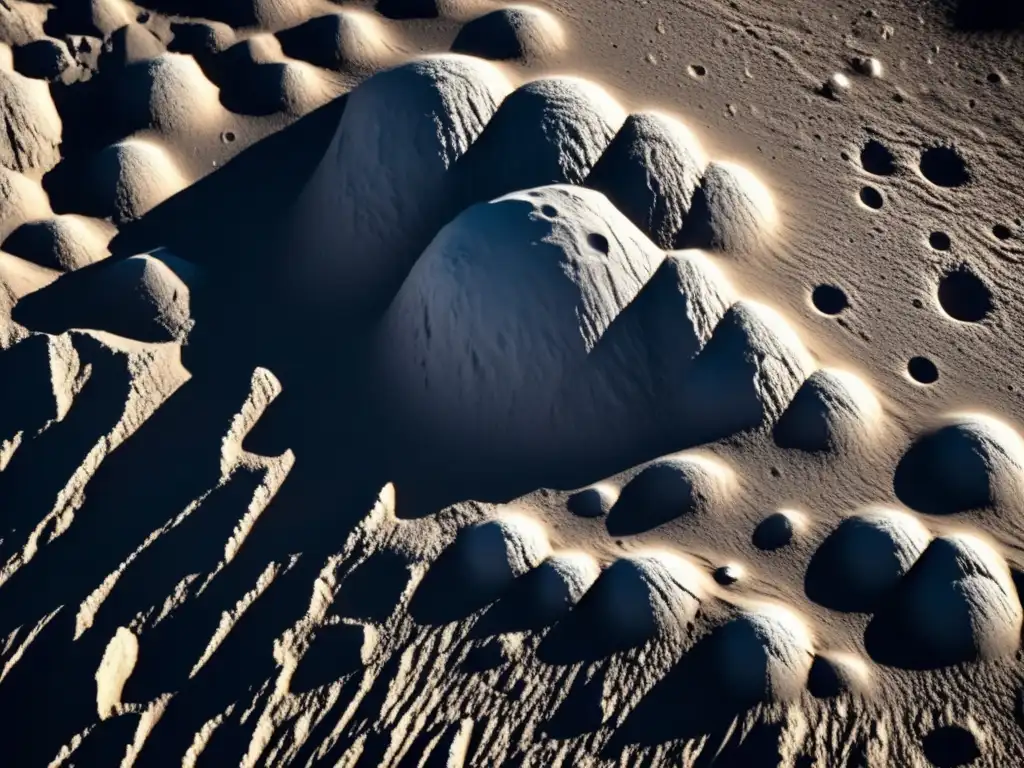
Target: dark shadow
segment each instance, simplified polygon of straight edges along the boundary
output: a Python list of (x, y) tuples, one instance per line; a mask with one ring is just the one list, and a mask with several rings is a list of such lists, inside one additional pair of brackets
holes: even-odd
[(974, 431), (960, 424), (952, 424), (925, 435), (911, 445), (899, 462), (894, 474), (893, 489), (900, 501), (913, 510), (931, 515), (947, 515), (990, 506), (994, 500), (989, 453), (995, 448)]
[(925, 755), (931, 764), (939, 768), (950, 768), (971, 765), (981, 757), (981, 752), (976, 737), (968, 729), (954, 725), (940, 726), (932, 731), (924, 738), (923, 747)]
[[(148, 606), (157, 605), (191, 574), (204, 574), (212, 571), (224, 555), (224, 544), (230, 537), (242, 513), (251, 501), (264, 476), (262, 471), (244, 469), (236, 472), (229, 481), (213, 490), (185, 520), (151, 544), (145, 555), (132, 564), (125, 578), (119, 580), (110, 593), (97, 616), (93, 631), (103, 636), (112, 636), (117, 627), (128, 623), (136, 613)], [(171, 666), (175, 657), (189, 655), (190, 639), (182, 638), (181, 642), (166, 659)], [(173, 505), (164, 509), (168, 517), (173, 513)], [(194, 650), (193, 664), (202, 647)], [(193, 584), (191, 591), (198, 590), (200, 584)], [(209, 638), (195, 638), (201, 644)]]
[(208, 0), (143, 0), (136, 5), (166, 16), (203, 18), (221, 22), (234, 27), (246, 27), (257, 26), (261, 23), (253, 11), (259, 4), (249, 0), (219, 0), (215, 3)]
[(375, 10), (386, 18), (394, 20), (427, 19), (433, 19), (438, 18), (440, 14), (437, 5), (437, 0), (378, 0), (375, 5)]
[(1024, 6), (1007, 0), (933, 0), (935, 6), (944, 12), (949, 23), (960, 31), (971, 32), (1007, 32), (1018, 31), (1024, 28)]
[(470, 633), (471, 637), (489, 637), (514, 632), (535, 632), (552, 625), (570, 610), (571, 604), (566, 584), (544, 563), (519, 577), (497, 601), (488, 607), (475, 623)]
[(500, 580), (493, 584), (475, 583), (472, 578), (467, 578), (462, 543), (458, 540), (438, 557), (418, 586), (409, 604), (409, 612), (414, 621), (423, 624), (437, 626), (467, 618), (496, 600), (507, 585)]
[(462, 670), (469, 674), (481, 674), (499, 669), (508, 662), (508, 658), (503, 647), (499, 641), (491, 640), (471, 648), (461, 666)]
[(652, 588), (644, 573), (631, 561), (623, 559), (616, 561), (604, 571), (570, 612), (546, 634), (537, 649), (537, 658), (546, 664), (565, 665), (602, 660), (616, 653), (628, 651), (644, 645), (656, 635), (659, 627), (652, 605)]
[(543, 726), (545, 733), (552, 738), (560, 740), (572, 738), (594, 732), (600, 728), (604, 720), (605, 679), (606, 669), (602, 667), (596, 674), (588, 679), (582, 670), (577, 674), (568, 693), (563, 701)]
[[(298, 766), (317, 766), (322, 764), (331, 765), (335, 763), (316, 760), (316, 755), (323, 747), (339, 720), (344, 714), (349, 704), (359, 691), (363, 681), (363, 675), (351, 675), (342, 684), (342, 689), (333, 707), (323, 714), (321, 721), (312, 730), (304, 745), (300, 748), (292, 764)], [(237, 760), (237, 755), (242, 754), (242, 749), (237, 749), (232, 752), (226, 752), (224, 760), (213, 760), (211, 764), (220, 765), (231, 759)], [(338, 745), (346, 748), (352, 745), (353, 738), (350, 734), (343, 734), (338, 739)]]
[[(12, 554), (12, 547), (21, 547), (26, 543), (28, 535), (52, 509), (59, 493), (92, 449), (116, 424), (125, 410), (131, 379), (126, 360), (84, 334), (75, 334), (73, 342), (83, 365), (92, 365), (91, 375), (66, 416), (35, 438), (21, 445), (0, 477), (0, 497), (5, 500), (2, 519), (3, 543), (0, 549), (6, 557)], [(31, 594), (21, 594), (18, 586), (20, 570), (0, 589), (0, 626), (8, 631), (40, 616), (45, 611), (35, 612), (35, 606), (67, 604), (63, 599), (50, 603), (50, 587), (62, 592), (68, 587), (59, 580), (29, 587)], [(17, 375), (25, 378), (32, 377), (32, 372), (27, 370)], [(48, 365), (43, 369), (48, 379)]]
[(325, 626), (317, 630), (315, 639), (307, 650), (292, 678), (289, 688), (292, 693), (301, 694), (332, 683), (363, 668), (362, 651), (366, 636), (363, 626), (343, 623)]
[(334, 600), (334, 607), (339, 616), (378, 623), (384, 623), (397, 607), (411, 579), (408, 561), (401, 554), (388, 550), (383, 550), (373, 554), (345, 577), (340, 586)]
[[(132, 744), (139, 722), (140, 714), (123, 714), (101, 722), (88, 734), (80, 747), (73, 752), (72, 765), (91, 766), (115, 766), (121, 763), (128, 747)], [(55, 748), (51, 757), (57, 757)], [(30, 765), (18, 761), (18, 765)], [(11, 756), (12, 763), (16, 761), (15, 757)]]
[(606, 522), (608, 533), (614, 537), (639, 534), (656, 528), (694, 510), (696, 493), (692, 478), (684, 467), (666, 462), (651, 464), (625, 486), (618, 500), (609, 512)]
[[(88, 642), (69, 643), (74, 633), (74, 607), (61, 612), (45, 626), (6, 675), (0, 693), (0, 713), (8, 736), (5, 748), (5, 761), (18, 766), (46, 766), (56, 756), (60, 748), (97, 721), (95, 670), (107, 638), (99, 646)], [(118, 758), (111, 762), (100, 760), (96, 763), (117, 765), (124, 754), (124, 745), (130, 742), (136, 720), (131, 717), (119, 718), (99, 726), (98, 738), (84, 750), (100, 758), (116, 754)]]
[(844, 520), (822, 543), (811, 557), (804, 578), (805, 593), (810, 600), (833, 611), (848, 613), (873, 613), (899, 583), (904, 570), (897, 553), (897, 543), (889, 531), (857, 517), (851, 517)]
[(829, 699), (840, 695), (846, 687), (835, 665), (828, 659), (820, 656), (816, 656), (809, 671), (807, 690), (817, 699)]
[[(904, 670), (919, 671), (934, 670), (974, 661), (977, 653), (942, 651), (920, 642), (919, 628), (910, 623), (903, 610), (894, 605), (884, 607), (871, 621), (865, 632), (865, 649), (872, 660), (879, 664)], [(966, 616), (960, 615), (951, 620), (957, 623), (969, 620)], [(951, 612), (956, 612), (960, 606), (951, 606)]]
[[(203, 750), (199, 763), (207, 762), (214, 765), (238, 764), (248, 747), (253, 735), (254, 718), (258, 718), (268, 700), (271, 682), (265, 686), (263, 680), (255, 680), (251, 692), (252, 713), (245, 717), (249, 701), (241, 702), (242, 706), (236, 705), (232, 712), (226, 715)], [(160, 721), (160, 725), (147, 740), (140, 762), (160, 768), (179, 768), (181, 753), (164, 749), (169, 743), (164, 740), (168, 733), (188, 736), (188, 730), (203, 713), (210, 713), (209, 717), (224, 714), (230, 702), (222, 700), (218, 702), (181, 702), (177, 697), (171, 699)], [(191, 744), (180, 740), (169, 744), (174, 750), (182, 743), (186, 750)], [(193, 713), (189, 708), (196, 703), (200, 703), (202, 711)], [(193, 720), (184, 721), (191, 715)]]
[[(652, 745), (680, 739), (685, 740), (707, 737), (709, 745), (726, 743), (728, 734), (735, 720), (759, 705), (761, 697), (752, 690), (743, 695), (731, 694), (718, 676), (722, 665), (719, 653), (720, 633), (729, 630), (727, 625), (702, 638), (681, 658), (679, 663), (647, 693), (608, 743), (609, 755), (621, 753), (629, 744)], [(719, 756), (719, 760), (734, 761), (710, 763), (705, 759), (715, 754), (715, 749), (703, 751), (702, 765), (775, 766), (777, 762), (778, 734), (770, 728), (759, 737), (749, 736), (725, 751), (732, 757)], [(755, 659), (736, 659), (739, 664), (751, 662)]]
[(340, 120), (346, 100), (344, 95), (242, 151), (215, 173), (210, 174), (150, 211), (145, 217), (122, 227), (110, 245), (113, 255), (129, 256), (163, 246), (197, 264), (231, 271), (260, 273), (268, 258), (280, 256), (268, 246), (268, 237), (282, 221), (324, 153)]
[(690, 207), (683, 225), (674, 242), (674, 248), (678, 250), (692, 248), (706, 249), (713, 247), (714, 237), (706, 193), (702, 187), (698, 187), (693, 194)]
[[(331, 137), (344, 103), (341, 99), (244, 152), (225, 167), (123, 229), (114, 244), (115, 260), (164, 244), (207, 271), (208, 291), (193, 302), (196, 325), (181, 356), (192, 377), (102, 462), (84, 490), (84, 500), (66, 533), (46, 545), (0, 589), (0, 625), (29, 627), (61, 605), (63, 610), (8, 674), (0, 699), (7, 723), (28, 734), (47, 729), (24, 745), (31, 757), (18, 765), (45, 764), (62, 744), (96, 719), (94, 670), (114, 630), (140, 614), (149, 615), (141, 657), (125, 690), (126, 700), (146, 702), (168, 691), (178, 692), (146, 744), (144, 759), (161, 765), (161, 755), (182, 756), (201, 726), (233, 702), (245, 701), (276, 672), (272, 642), (306, 610), (312, 586), (326, 558), (342, 549), (353, 524), (370, 511), (389, 473), (379, 455), (371, 408), (350, 406), (367, 402), (360, 377), (366, 320), (341, 317), (321, 327), (309, 323), (299, 307), (273, 302), (272, 259), (280, 258), (278, 226)], [(52, 507), (56, 493), (121, 416), (133, 381), (124, 360), (85, 334), (74, 333), (75, 347), (93, 372), (63, 421), (22, 444), (0, 479), (5, 502), (2, 522), (22, 539)], [(271, 426), (272, 447), (292, 449), (296, 461), (282, 489), (260, 516), (232, 561), (198, 595), (199, 587), (225, 556), (225, 544), (252, 501), (263, 470), (240, 469), (220, 488), (221, 443), (249, 391), (253, 369), (268, 362), (291, 402), (286, 420)], [(77, 606), (148, 538), (207, 492), (211, 492), (188, 517), (166, 531), (129, 564), (85, 634), (72, 644)], [(272, 562), (279, 573), (195, 676), (188, 678), (227, 611), (254, 585)], [(382, 616), (398, 585), (398, 574), (381, 585), (380, 600), (345, 597), (356, 611)], [(218, 764), (236, 764), (255, 723), (238, 724), (238, 739), (216, 738), (227, 749)], [(31, 395), (23, 412), (7, 417), (7, 428), (29, 426), (52, 405)], [(156, 622), (164, 601), (180, 583), (190, 597)], [(12, 355), (46, 366), (46, 357), (31, 353), (34, 343)], [(40, 370), (40, 393), (48, 390), (49, 369)]]
[(938, 538), (932, 542), (886, 601), (874, 615), (866, 628), (864, 640), (866, 651), (875, 663), (906, 670), (932, 670), (975, 661), (979, 656), (979, 639), (975, 634), (990, 631), (984, 626), (976, 627), (977, 616), (972, 601), (980, 599), (960, 585), (966, 574), (981, 566), (963, 557), (963, 553), (946, 539)]
[(0, 440), (10, 439), (20, 431), (30, 433), (41, 428), (57, 416), (57, 406), (51, 380), (50, 339), (44, 335), (32, 335), (6, 350), (0, 351), (0, 403), (4, 404), (0, 412)]
[(964, 157), (957, 148), (949, 146), (933, 146), (925, 149), (921, 155), (919, 166), (922, 175), (935, 186), (946, 188), (954, 188), (964, 186), (972, 180)]
[(51, 199), (51, 204), (55, 212), (80, 212), (78, 208), (67, 207), (82, 203), (89, 204), (89, 197), (79, 176), (78, 189), (74, 189), (73, 171), (59, 169), (79, 166), (84, 157), (124, 137), (123, 126), (116, 120), (96, 120), (96, 113), (101, 110), (114, 113), (115, 79), (123, 70), (99, 71), (92, 79), (68, 84), (57, 81), (50, 84), (50, 91), (62, 121), (61, 146), (62, 162), (43, 178), (43, 185)]
[(890, 176), (896, 173), (896, 161), (892, 152), (878, 140), (870, 139), (863, 145), (860, 156), (861, 164), (865, 171), (876, 176)]
[(94, 20), (94, 3), (67, 2), (56, 5), (49, 10), (43, 25), (43, 31), (47, 36), (57, 39), (72, 35), (79, 35), (103, 38), (105, 33), (97, 25)]

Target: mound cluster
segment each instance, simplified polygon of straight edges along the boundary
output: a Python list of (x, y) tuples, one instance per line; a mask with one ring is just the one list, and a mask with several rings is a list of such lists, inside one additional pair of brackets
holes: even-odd
[[(281, 277), (305, 304), (327, 313), (334, 307), (386, 307), (375, 333), (374, 377), (393, 395), (388, 417), (406, 431), (435, 436), (439, 451), (495, 462), (521, 461), (539, 465), (570, 455), (583, 464), (622, 467), (659, 453), (655, 446), (690, 445), (777, 422), (817, 366), (784, 319), (769, 307), (739, 297), (703, 250), (740, 253), (770, 239), (777, 218), (770, 194), (747, 169), (708, 159), (692, 133), (672, 116), (656, 113), (627, 114), (601, 87), (577, 77), (541, 78), (515, 88), (501, 71), (481, 59), (445, 54), (423, 58), (371, 77), (352, 93), (332, 144), (294, 210), (298, 263)], [(851, 374), (822, 372), (809, 382), (780, 433), (782, 440), (810, 451), (839, 450), (878, 415), (870, 390)], [(625, 436), (610, 447), (606, 434)]]

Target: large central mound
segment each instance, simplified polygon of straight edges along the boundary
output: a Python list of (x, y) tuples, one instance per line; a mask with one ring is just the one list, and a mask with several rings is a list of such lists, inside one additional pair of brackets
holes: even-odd
[(606, 349), (608, 330), (656, 271), (664, 255), (598, 192), (576, 187), (556, 185), (513, 194), (467, 209), (440, 232), (414, 267), (382, 321), (378, 338), (378, 375), (399, 423), (412, 434), (425, 434), (459, 455), (499, 458), (527, 457), (536, 464), (572, 455), (584, 460), (637, 440), (652, 409), (632, 396), (630, 379), (646, 365), (638, 339)]

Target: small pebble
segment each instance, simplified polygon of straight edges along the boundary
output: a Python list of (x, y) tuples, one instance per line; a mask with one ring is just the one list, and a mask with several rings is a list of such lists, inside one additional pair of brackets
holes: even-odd
[(733, 584), (741, 578), (742, 570), (739, 566), (732, 564), (727, 564), (715, 570), (714, 575), (715, 580), (720, 584), (724, 586), (728, 586)]
[(823, 86), (823, 93), (832, 99), (837, 100), (843, 97), (850, 89), (851, 83), (848, 77), (842, 73), (834, 73)]
[(862, 75), (876, 79), (882, 77), (884, 73), (884, 69), (881, 61), (874, 57), (855, 57), (852, 62), (854, 69)]

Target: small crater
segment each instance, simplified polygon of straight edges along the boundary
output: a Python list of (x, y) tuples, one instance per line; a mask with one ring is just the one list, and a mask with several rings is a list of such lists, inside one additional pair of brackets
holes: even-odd
[(830, 660), (816, 656), (809, 671), (808, 682), (808, 690), (815, 698), (822, 699), (832, 698), (839, 695), (843, 689), (843, 683), (835, 666)]
[(816, 309), (824, 315), (834, 316), (839, 314), (849, 307), (849, 303), (846, 294), (838, 287), (831, 285), (824, 284), (815, 287), (812, 293), (812, 301)]
[(935, 146), (927, 149), (922, 153), (919, 167), (922, 174), (928, 181), (937, 186), (945, 188), (961, 187), (969, 183), (970, 177), (965, 160), (955, 148), (946, 146)]
[(940, 280), (937, 291), (939, 303), (947, 315), (961, 322), (979, 322), (985, 319), (993, 309), (992, 294), (984, 282), (964, 265), (945, 274)]
[(689, 66), (689, 72), (691, 76), (699, 78), (706, 76), (707, 72), (706, 68), (702, 65), (698, 64), (694, 64)]
[(929, 236), (929, 243), (932, 248), (939, 251), (946, 251), (950, 249), (951, 245), (951, 239), (947, 233), (940, 231), (934, 231)]
[(995, 84), (999, 84), (1003, 82), (1003, 76), (998, 72), (993, 71), (988, 74), (986, 79), (990, 83)]
[(926, 757), (932, 765), (938, 768), (952, 768), (971, 765), (980, 758), (981, 754), (976, 738), (968, 729), (953, 725), (936, 728), (925, 737), (923, 744), (923, 750)]
[(864, 170), (871, 174), (881, 176), (892, 176), (896, 171), (895, 157), (889, 149), (876, 140), (872, 139), (867, 142), (862, 149), (860, 156), (861, 163)]
[(609, 243), (606, 237), (600, 234), (592, 233), (587, 236), (588, 245), (595, 250), (603, 254), (608, 254), (610, 248)]
[(753, 533), (753, 544), (762, 551), (772, 551), (788, 545), (792, 540), (794, 533), (794, 528), (792, 520), (785, 513), (777, 512), (770, 515), (760, 522)]
[(1006, 225), (1000, 224), (996, 224), (992, 230), (993, 235), (1000, 240), (1005, 240), (1011, 237), (1012, 232)]
[(233, 143), (236, 139), (236, 134), (232, 131), (224, 131), (221, 135), (222, 142), (228, 144)]
[(550, 218), (555, 218), (558, 214), (557, 209), (553, 206), (545, 204), (541, 208), (542, 214)]
[(865, 186), (860, 190), (859, 197), (862, 204), (871, 209), (877, 210), (883, 208), (884, 200), (882, 194), (876, 188), (869, 186)]
[(908, 373), (913, 380), (921, 384), (928, 385), (935, 383), (939, 377), (939, 373), (935, 364), (930, 360), (922, 356), (915, 356), (908, 361), (907, 368)]

